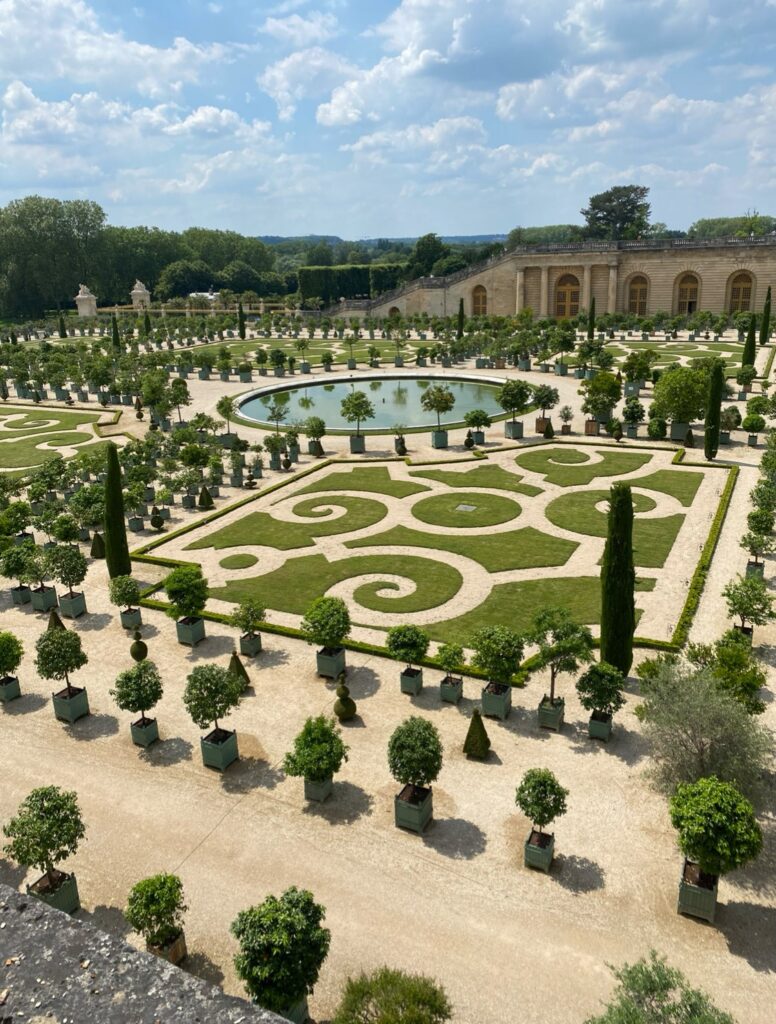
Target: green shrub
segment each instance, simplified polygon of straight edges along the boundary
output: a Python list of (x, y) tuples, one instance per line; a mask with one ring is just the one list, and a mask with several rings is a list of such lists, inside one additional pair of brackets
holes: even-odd
[(390, 656), (396, 660), (406, 662), (408, 670), (412, 670), (412, 663), (422, 661), (427, 652), (430, 641), (426, 632), (416, 625), (400, 625), (389, 628), (386, 638), (386, 648)]
[(54, 873), (55, 866), (64, 859), (75, 854), (85, 831), (76, 793), (72, 791), (64, 791), (55, 786), (47, 786), (33, 789), (23, 801), (16, 816), (3, 827), (4, 835), (11, 841), (4, 846), (5, 852), (24, 867), (34, 867), (46, 874), (50, 890), (56, 888)]
[(143, 936), (147, 946), (162, 949), (168, 946), (181, 934), (183, 927), (183, 916), (187, 909), (184, 899), (182, 880), (176, 875), (161, 873), (140, 881), (133, 886), (129, 893), (125, 916), (132, 928)]
[(140, 588), (138, 583), (133, 577), (121, 575), (109, 580), (109, 596), (111, 604), (118, 607), (124, 607), (127, 611), (132, 610), (133, 606), (138, 605), (140, 600)]
[(13, 675), (21, 662), (23, 655), (23, 646), (20, 640), (12, 633), (8, 631), (2, 631), (0, 634), (0, 679)]
[(470, 641), (470, 645), (474, 651), (473, 665), (484, 671), (491, 682), (507, 685), (511, 684), (513, 674), (517, 669), (523, 654), (524, 644), (523, 640), (515, 631), (503, 626), (485, 626), (475, 632)]
[(737, 869), (758, 856), (762, 848), (763, 838), (751, 803), (739, 793), (735, 786), (709, 776), (687, 784), (680, 784), (670, 802), (671, 823), (678, 831), (680, 848), (686, 857), (699, 864), (702, 871), (715, 876)]
[(531, 821), (534, 828), (540, 831), (558, 817), (566, 813), (566, 799), (569, 791), (563, 788), (550, 770), (537, 768), (527, 770), (516, 792), (516, 803), (524, 815)]
[(439, 733), (433, 724), (426, 719), (418, 716), (412, 716), (399, 725), (390, 738), (388, 746), (388, 764), (392, 775), (400, 784), (421, 787), (428, 787), (435, 781), (441, 770), (443, 758), (443, 750)]
[(625, 701), (623, 696), (624, 682), (624, 676), (618, 669), (605, 662), (601, 662), (591, 666), (577, 681), (576, 686), (580, 701), (585, 710), (612, 716), (623, 707)]
[(322, 596), (315, 599), (311, 604), (301, 624), (301, 629), (305, 639), (330, 651), (339, 649), (344, 639), (349, 635), (351, 626), (349, 613), (345, 602), (339, 598)]
[(310, 781), (320, 783), (330, 778), (340, 770), (343, 762), (348, 760), (347, 752), (348, 748), (344, 743), (333, 719), (321, 715), (314, 718), (308, 718), (299, 734), (295, 738), (293, 751), (285, 755), (283, 766), (285, 773), (294, 777), (302, 777)]
[(491, 742), (489, 738), (479, 708), (474, 708), (463, 747), (463, 751), (467, 756), (483, 760), (487, 755), (491, 746)]
[(193, 565), (180, 565), (171, 571), (164, 582), (164, 588), (170, 603), (169, 615), (174, 619), (198, 617), (204, 609), (208, 599), (209, 593), (208, 583), (202, 575), (200, 567)]
[(444, 1024), (452, 1017), (452, 1008), (442, 987), (432, 979), (419, 975), (410, 974), (383, 966), (370, 974), (363, 973), (356, 978), (348, 978), (342, 999), (331, 1024)]

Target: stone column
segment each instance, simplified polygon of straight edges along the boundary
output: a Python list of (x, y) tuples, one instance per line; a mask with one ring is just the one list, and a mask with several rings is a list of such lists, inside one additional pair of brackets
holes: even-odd
[(581, 302), (581, 309), (589, 312), (591, 300), (591, 283), (592, 269), (590, 265), (583, 266), (583, 276)]
[(618, 267), (616, 263), (610, 263), (609, 268), (608, 295), (607, 308), (608, 313), (616, 313)]
[(516, 313), (520, 313), (525, 306), (525, 268), (520, 267), (517, 271), (516, 284)]
[(540, 300), (539, 317), (547, 317), (549, 314), (549, 266), (541, 266), (540, 293)]

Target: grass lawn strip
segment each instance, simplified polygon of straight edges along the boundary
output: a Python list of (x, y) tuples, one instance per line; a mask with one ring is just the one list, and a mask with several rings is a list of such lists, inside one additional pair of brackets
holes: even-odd
[(297, 492), (298, 494), (315, 493), (325, 491), (360, 491), (383, 494), (401, 499), (410, 495), (430, 490), (426, 486), (392, 478), (387, 467), (363, 467), (341, 472), (332, 472)]
[(348, 548), (362, 548), (387, 546), (429, 548), (447, 551), (475, 560), (490, 572), (564, 565), (579, 545), (574, 542), (553, 536), (530, 527), (490, 536), (447, 536), (418, 531), (399, 525), (384, 532), (369, 537), (346, 542)]
[[(456, 491), (449, 494), (441, 494), (422, 499), (415, 504), (412, 509), (413, 516), (422, 522), (435, 526), (457, 528), (474, 528), (491, 526), (510, 521), (521, 514), (521, 507), (516, 501), (497, 495), (479, 492)], [(460, 506), (469, 506), (468, 511)]]
[(542, 492), (541, 488), (521, 482), (522, 477), (495, 464), (481, 466), (465, 471), (435, 470), (417, 471), (410, 474), (414, 477), (420, 477), (433, 480), (455, 488), (484, 488), (511, 491), (529, 496), (534, 496)]
[(460, 590), (463, 580), (459, 572), (443, 562), (414, 556), (376, 555), (355, 556), (330, 563), (322, 553), (288, 560), (283, 566), (263, 576), (231, 581), (225, 587), (212, 590), (210, 595), (216, 599), (237, 603), (251, 598), (279, 612), (303, 615), (314, 598), (323, 594), (340, 581), (368, 574), (382, 574), (405, 577), (416, 582), (415, 593), (393, 598), (379, 597), (375, 591), (397, 588), (393, 582), (367, 582), (354, 592), (355, 600), (365, 608), (379, 612), (398, 613), (422, 611), (446, 603)]
[(229, 570), (238, 570), (251, 567), (258, 562), (258, 558), (253, 555), (242, 553), (227, 556), (219, 562), (220, 567)]
[[(651, 454), (635, 452), (595, 452), (603, 457), (601, 461), (591, 462), (585, 453), (572, 451), (565, 452), (561, 449), (550, 448), (536, 451), (530, 451), (516, 457), (515, 463), (522, 468), (543, 475), (549, 483), (559, 486), (578, 486), (587, 484), (597, 477), (609, 477), (631, 473), (645, 465), (653, 459)], [(585, 455), (585, 459), (579, 459), (579, 455)]]
[(632, 486), (664, 493), (675, 498), (685, 507), (691, 506), (704, 477), (703, 473), (686, 470), (673, 470), (661, 469), (647, 476), (631, 480)]

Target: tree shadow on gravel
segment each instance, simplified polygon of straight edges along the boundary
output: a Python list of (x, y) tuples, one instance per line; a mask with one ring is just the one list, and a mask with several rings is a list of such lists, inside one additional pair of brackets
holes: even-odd
[(241, 750), (239, 760), (231, 765), (221, 775), (221, 785), (224, 792), (242, 794), (258, 788), (274, 789), (285, 777), (281, 770), (275, 768), (264, 758), (244, 754)]
[(339, 782), (335, 781), (331, 797), (323, 803), (312, 801), (306, 801), (304, 808), (304, 813), (327, 821), (332, 825), (344, 825), (351, 824), (360, 818), (370, 816), (373, 812), (374, 798), (361, 787), (346, 781)]
[(287, 663), (289, 659), (289, 652), (280, 648), (263, 648), (261, 653), (255, 659), (246, 659), (246, 664), (249, 669), (252, 668), (258, 671), (266, 669), (274, 668)]
[(83, 908), (80, 917), (98, 929), (102, 931), (123, 939), (129, 935), (132, 929), (121, 910), (115, 907), (106, 905), (97, 905), (92, 911), (88, 911)]
[(224, 978), (224, 972), (203, 952), (190, 953), (180, 965), (181, 969), (187, 973), (211, 984), (220, 986)]
[(8, 860), (0, 859), (0, 883), (16, 890), (20, 888), (27, 874), (27, 868), (23, 866), (17, 865)]
[(555, 869), (553, 875), (560, 886), (570, 892), (577, 894), (583, 894), (602, 889), (605, 883), (605, 874), (601, 867), (595, 862), (585, 857), (560, 854), (554, 858)]
[(115, 716), (99, 713), (88, 715), (72, 724), (68, 730), (73, 738), (80, 741), (87, 741), (116, 735), (119, 731), (119, 721)]
[[(350, 696), (356, 701), (363, 700), (374, 695), (380, 688), (380, 679), (374, 670), (366, 666), (348, 667), (346, 675), (346, 684), (350, 691)], [(336, 690), (336, 681), (330, 681), (332, 686)]]
[(3, 705), (3, 710), (4, 714), (13, 716), (31, 713), (39, 710), (49, 703), (47, 699), (39, 694), (35, 694), (22, 692), (20, 697)]
[(470, 860), (484, 853), (487, 843), (487, 836), (477, 825), (464, 819), (455, 818), (434, 819), (428, 832), (422, 835), (423, 844), (444, 856), (456, 860)]
[(612, 734), (608, 742), (602, 740), (589, 738), (587, 722), (572, 722), (564, 724), (564, 729), (572, 743), (576, 753), (617, 757), (629, 766), (636, 765), (649, 755), (649, 743), (641, 733), (626, 729), (615, 721)]
[(744, 958), (755, 971), (776, 973), (776, 945), (773, 940), (776, 930), (776, 907), (740, 902), (728, 902), (719, 906), (715, 926), (725, 936), (729, 951), (733, 956)]
[(191, 742), (180, 737), (172, 737), (167, 739), (162, 739), (147, 748), (138, 748), (138, 755), (139, 759), (150, 765), (160, 767), (167, 767), (191, 760), (193, 747)]
[(77, 632), (89, 632), (101, 630), (107, 627), (113, 620), (113, 616), (106, 613), (88, 613), (82, 618), (76, 620), (74, 624), (77, 628)]
[(196, 663), (202, 661), (211, 661), (216, 658), (226, 655), (230, 655), (236, 649), (237, 644), (234, 638), (229, 636), (215, 635), (209, 635), (195, 647), (188, 649), (186, 656), (187, 661)]

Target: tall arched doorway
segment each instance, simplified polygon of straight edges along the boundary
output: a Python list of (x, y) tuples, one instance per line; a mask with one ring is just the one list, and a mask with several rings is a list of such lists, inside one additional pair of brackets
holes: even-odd
[(753, 291), (753, 280), (751, 274), (744, 272), (739, 272), (732, 278), (730, 289), (729, 312), (733, 313), (742, 311), (746, 312), (750, 311)]
[(398, 319), (401, 315), (399, 308), (394, 306), (389, 309), (388, 316), (389, 319)]
[(485, 286), (479, 285), (473, 289), (472, 296), (472, 312), (474, 316), (487, 315), (487, 292)]
[(578, 278), (571, 274), (565, 274), (557, 281), (555, 292), (555, 314), (557, 318), (566, 318), (575, 316), (579, 313), (580, 301), (580, 284)]
[(697, 311), (698, 307), (699, 287), (699, 279), (695, 274), (687, 273), (682, 276), (678, 282), (677, 297), (677, 305), (676, 312), (681, 315), (684, 314), (691, 314)]
[(636, 275), (629, 281), (628, 296), (628, 311), (633, 314), (640, 316), (645, 316), (647, 311), (648, 282), (645, 276), (641, 275)]

